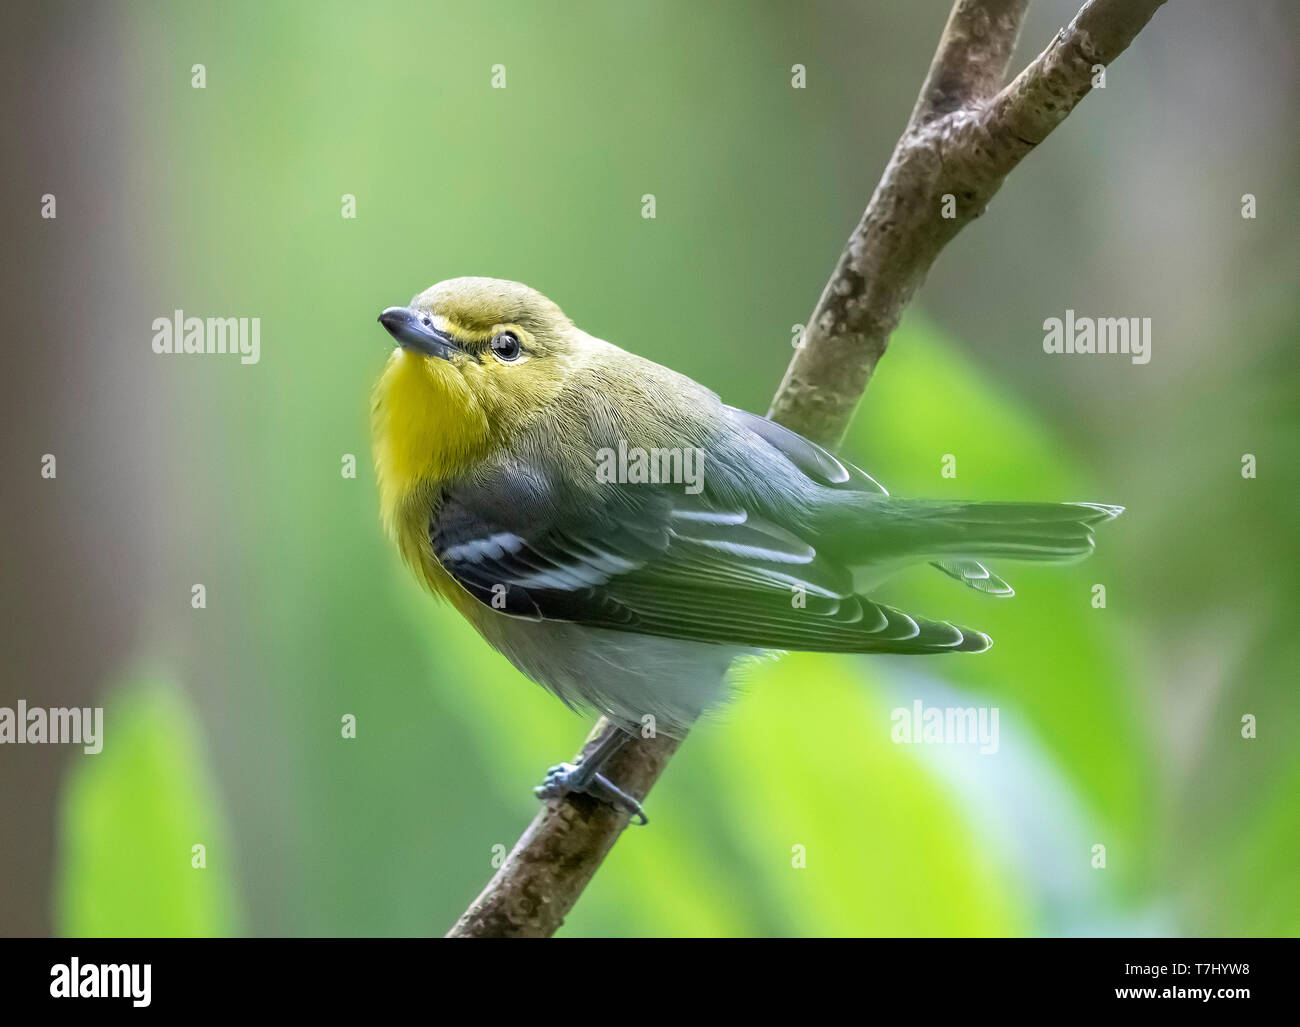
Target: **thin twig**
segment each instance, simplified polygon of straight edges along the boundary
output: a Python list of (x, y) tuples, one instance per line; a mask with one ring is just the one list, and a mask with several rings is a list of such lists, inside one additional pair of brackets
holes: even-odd
[[(1125, 49), (1165, 0), (1089, 0), (1076, 17), (1024, 71), (1000, 93), (1028, 0), (959, 0), (953, 8), (911, 118), (808, 323), (807, 330), (773, 402), (770, 417), (825, 445), (837, 446), (901, 315), (941, 250), (966, 224), (980, 215), (1009, 172), (1066, 117), (1091, 88), (1096, 68), (1108, 66)], [(581, 795), (546, 803), (484, 890), (447, 935), (451, 937), (549, 936), (559, 927), (630, 818)], [(663, 737), (628, 744), (608, 763), (607, 775), (634, 796), (645, 797), (679, 743)]]
[(990, 0), (983, 2), (960, 0), (953, 7), (907, 127), (912, 131), (944, 115), (981, 104), (993, 96), (1003, 84), (1029, 0)]

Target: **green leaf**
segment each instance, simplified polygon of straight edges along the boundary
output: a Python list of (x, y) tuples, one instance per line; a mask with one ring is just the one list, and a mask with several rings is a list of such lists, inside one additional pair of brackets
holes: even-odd
[[(60, 864), (56, 884), (57, 923), (64, 936), (223, 936), (238, 932), (232, 850), (193, 711), (178, 689), (158, 682), (134, 684), (113, 694), (105, 707), (102, 753), (80, 757), (67, 782), (59, 811)], [(206, 869), (193, 868), (194, 845), (203, 845)]]
[[(1044, 748), (1065, 773), (1084, 804), (1093, 836), (1113, 849), (1149, 850), (1136, 844), (1147, 835), (1151, 797), (1151, 740), (1142, 734), (1141, 690), (1126, 656), (1132, 646), (1124, 610), (1130, 601), (1118, 586), (1111, 558), (1116, 531), (1127, 530), (1124, 518), (1099, 528), (1097, 551), (1081, 563), (1055, 566), (994, 561), (994, 567), (1018, 592), (1012, 599), (994, 599), (967, 590), (927, 567), (916, 567), (891, 588), (901, 594), (888, 596), (907, 610), (988, 631), (995, 643), (991, 652), (975, 657), (944, 657), (924, 669), (1018, 709), (1029, 720)], [(1069, 441), (1053, 437), (1024, 401), (997, 385), (956, 347), (945, 342), (924, 321), (912, 317), (894, 340), (866, 397), (844, 451), (900, 496), (955, 499), (1125, 502), (1125, 498), (1100, 489), (1072, 464)], [(1119, 861), (1126, 887), (1134, 886), (1137, 856)], [(1092, 607), (1092, 586), (1108, 584), (1106, 609)], [(941, 462), (947, 454), (956, 458), (956, 478), (941, 476)]]
[[(1023, 933), (1029, 920), (1016, 882), (998, 863), (959, 803), (913, 754), (890, 740), (889, 704), (858, 660), (817, 654), (795, 654), (746, 669), (737, 702), (695, 730), (650, 798), (650, 827), (625, 833), (566, 924), (566, 934), (701, 933), (749, 936), (1000, 935)], [(679, 909), (685, 896), (696, 906), (688, 914)]]

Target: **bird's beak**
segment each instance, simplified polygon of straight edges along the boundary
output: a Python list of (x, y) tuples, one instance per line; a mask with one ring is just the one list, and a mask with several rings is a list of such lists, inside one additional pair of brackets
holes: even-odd
[(436, 328), (427, 314), (404, 307), (389, 307), (381, 313), (378, 320), (402, 348), (449, 361), (460, 349), (450, 337)]

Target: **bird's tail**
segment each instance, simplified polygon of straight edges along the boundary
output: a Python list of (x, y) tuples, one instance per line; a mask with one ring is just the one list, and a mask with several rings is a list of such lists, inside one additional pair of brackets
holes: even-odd
[(889, 555), (907, 555), (960, 564), (960, 558), (1002, 558), (1054, 562), (1072, 561), (1087, 555), (1093, 549), (1093, 527), (1118, 517), (1124, 507), (1093, 503), (1042, 503), (982, 502), (958, 503), (893, 499), (888, 501), (888, 528), (881, 541), (894, 551)]

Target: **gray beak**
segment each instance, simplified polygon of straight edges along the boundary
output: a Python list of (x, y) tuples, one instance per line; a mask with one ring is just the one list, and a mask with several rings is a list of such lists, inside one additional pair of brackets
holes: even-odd
[(436, 329), (428, 315), (405, 307), (389, 307), (380, 314), (378, 320), (402, 348), (429, 356), (450, 360), (460, 349), (450, 337)]

